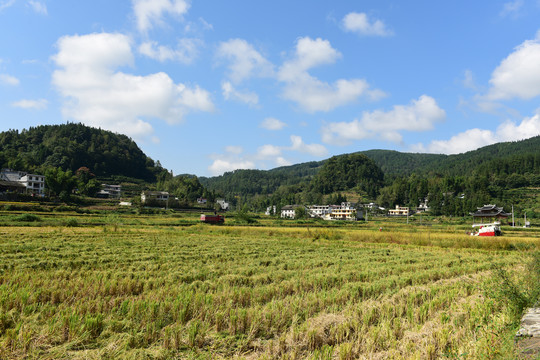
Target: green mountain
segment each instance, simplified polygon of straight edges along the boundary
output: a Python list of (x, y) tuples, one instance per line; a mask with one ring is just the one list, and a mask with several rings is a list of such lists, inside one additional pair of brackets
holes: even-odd
[(35, 173), (44, 173), (46, 168), (57, 167), (74, 172), (81, 167), (87, 167), (97, 176), (102, 178), (115, 177), (127, 177), (151, 182), (156, 180), (156, 174), (163, 170), (153, 160), (146, 156), (133, 140), (127, 136), (100, 129), (93, 128), (81, 124), (70, 123), (61, 125), (48, 125), (33, 127), (21, 131), (15, 130), (0, 132), (0, 167), (13, 169)]

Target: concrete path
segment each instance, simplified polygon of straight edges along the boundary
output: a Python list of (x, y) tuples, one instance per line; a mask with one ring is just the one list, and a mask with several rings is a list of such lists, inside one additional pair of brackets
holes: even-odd
[(521, 325), (516, 335), (516, 342), (522, 359), (538, 359), (540, 356), (540, 308), (529, 308), (527, 310), (522, 318)]

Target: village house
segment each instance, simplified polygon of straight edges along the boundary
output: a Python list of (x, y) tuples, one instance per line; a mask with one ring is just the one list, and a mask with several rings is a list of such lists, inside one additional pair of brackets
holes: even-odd
[(169, 193), (164, 191), (143, 191), (141, 194), (141, 202), (144, 204), (154, 201), (159, 202), (167, 202), (169, 199)]
[(306, 207), (311, 217), (322, 217), (327, 214), (331, 211), (330, 205), (311, 205)]
[(281, 218), (285, 218), (294, 219), (296, 214), (296, 209), (304, 206), (302, 205), (286, 205), (281, 208), (281, 215), (280, 213)]
[(223, 199), (218, 199), (217, 198), (216, 203), (220, 205), (221, 209), (222, 210), (227, 211), (225, 210), (229, 210), (229, 206), (230, 204)]
[(275, 205), (267, 207), (266, 212), (265, 210), (265, 215), (275, 215), (277, 210)]
[(200, 197), (198, 198), (197, 199), (197, 203), (201, 205), (206, 205), (207, 203), (207, 199), (205, 198)]
[(105, 198), (120, 198), (121, 196), (121, 185), (102, 184), (102, 189), (98, 192), (96, 196), (98, 197)]
[(325, 220), (351, 220), (349, 221), (357, 220), (357, 211), (355, 207), (349, 202), (344, 202), (339, 205), (330, 205), (330, 211), (322, 217)]
[(397, 204), (395, 209), (389, 209), (389, 215), (392, 216), (409, 216), (410, 214), (410, 212), (409, 207), (403, 207), (398, 205)]
[(25, 173), (25, 172), (11, 170), (9, 169), (2, 169), (0, 173), (0, 178), (2, 188), (7, 190), (34, 195), (43, 196), (45, 195), (45, 176), (41, 175)]

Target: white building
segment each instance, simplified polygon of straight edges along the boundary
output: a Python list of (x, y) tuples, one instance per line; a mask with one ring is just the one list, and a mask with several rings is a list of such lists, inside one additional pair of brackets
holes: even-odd
[(121, 196), (121, 185), (102, 184), (102, 189), (98, 192), (97, 196), (99, 197), (114, 198), (120, 198)]
[(285, 218), (294, 219), (296, 215), (296, 209), (300, 207), (303, 207), (303, 205), (286, 205), (281, 208), (281, 215), (280, 213), (281, 218)]
[(168, 192), (160, 191), (143, 191), (141, 194), (141, 201), (143, 204), (152, 201), (167, 202), (169, 199), (169, 194)]
[(201, 198), (197, 198), (197, 203), (201, 205), (206, 205), (207, 203), (207, 199), (205, 198), (199, 197)]
[(311, 205), (307, 207), (309, 214), (312, 217), (322, 217), (327, 214), (330, 213), (331, 209), (330, 210), (330, 205)]
[(45, 176), (41, 175), (25, 173), (25, 172), (9, 170), (10, 169), (3, 169), (0, 173), (0, 179), (5, 181), (16, 182), (24, 185), (26, 193), (35, 195), (44, 196), (45, 192)]
[(392, 216), (406, 216), (410, 215), (410, 212), (409, 207), (403, 207), (398, 205), (397, 204), (395, 209), (390, 209), (389, 211), (389, 215)]
[(217, 198), (216, 203), (219, 204), (222, 210), (229, 210), (229, 203), (227, 202), (223, 199), (218, 199)]
[(266, 212), (265, 210), (265, 215), (275, 215), (276, 213), (276, 206), (275, 205), (267, 207)]
[(351, 220), (349, 221), (357, 220), (357, 211), (355, 207), (349, 202), (344, 202), (340, 205), (330, 205), (330, 212), (324, 215), (323, 218), (325, 220)]

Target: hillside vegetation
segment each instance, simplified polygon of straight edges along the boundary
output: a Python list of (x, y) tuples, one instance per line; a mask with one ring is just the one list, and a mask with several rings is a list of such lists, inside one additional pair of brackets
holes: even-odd
[(65, 171), (69, 170), (74, 174), (80, 167), (86, 167), (99, 177), (121, 176), (150, 181), (155, 181), (155, 174), (160, 171), (152, 159), (146, 156), (133, 140), (127, 136), (100, 129), (93, 128), (81, 124), (69, 123), (61, 125), (47, 125), (29, 128), (22, 131), (12, 130), (0, 133), (0, 167), (36, 173), (44, 174), (47, 168), (60, 168)]

